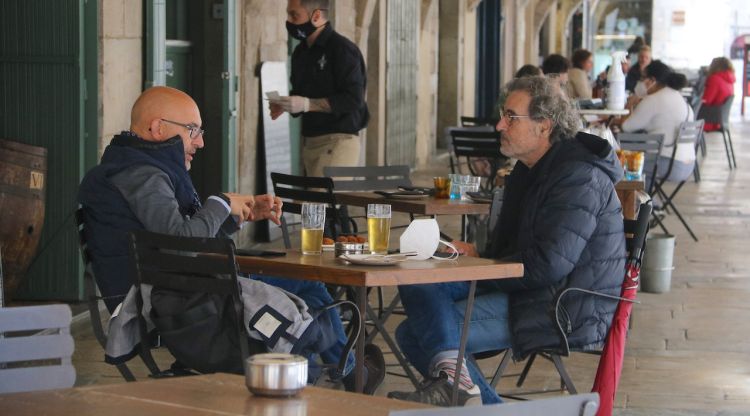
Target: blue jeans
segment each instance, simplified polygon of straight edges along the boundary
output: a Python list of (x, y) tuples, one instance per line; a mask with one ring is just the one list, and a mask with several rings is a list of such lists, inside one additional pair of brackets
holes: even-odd
[[(331, 304), (333, 300), (323, 283), (312, 281), (282, 278), (278, 277), (259, 275), (250, 275), (251, 278), (282, 289), (295, 295), (303, 299), (311, 310), (320, 309)], [(337, 341), (332, 347), (320, 353), (321, 360), (326, 364), (338, 364), (346, 343), (347, 339), (337, 308), (328, 310), (330, 319), (337, 334)], [(351, 351), (348, 356), (343, 375), (347, 375), (353, 370), (355, 360), (354, 355)], [(314, 380), (321, 370), (316, 365), (314, 360), (309, 360), (310, 364), (310, 375)]]
[[(469, 286), (468, 282), (445, 283), (399, 286), (399, 293), (408, 318), (397, 327), (396, 336), (398, 345), (415, 368), (425, 377), (430, 377), (430, 363), (437, 354), (453, 350), (457, 359)], [(483, 352), (508, 348), (511, 344), (511, 336), (508, 314), (508, 298), (507, 293), (478, 289), (471, 318), (466, 349), (467, 355)], [(497, 393), (490, 386), (474, 361), (470, 359), (466, 364), (473, 382), (479, 386), (483, 404), (502, 403)]]

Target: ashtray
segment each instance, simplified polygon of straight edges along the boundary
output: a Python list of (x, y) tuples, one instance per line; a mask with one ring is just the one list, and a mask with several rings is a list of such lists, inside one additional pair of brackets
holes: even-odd
[(335, 257), (339, 257), (345, 254), (364, 254), (365, 247), (365, 243), (363, 243), (336, 242), (334, 245), (334, 253)]

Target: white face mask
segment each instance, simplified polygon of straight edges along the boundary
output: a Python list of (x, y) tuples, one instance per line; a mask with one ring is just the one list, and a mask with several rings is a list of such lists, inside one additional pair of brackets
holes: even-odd
[(649, 94), (648, 93), (648, 89), (643, 81), (638, 81), (634, 89), (634, 92), (636, 96), (640, 97), (644, 97)]
[(418, 253), (411, 259), (424, 260), (432, 258), (439, 260), (446, 260), (446, 259), (433, 256), (441, 242), (442, 243), (453, 249), (455, 254), (448, 259), (455, 259), (458, 255), (457, 251), (453, 245), (440, 239), (439, 225), (435, 219), (418, 219), (412, 221), (400, 238), (400, 253)]

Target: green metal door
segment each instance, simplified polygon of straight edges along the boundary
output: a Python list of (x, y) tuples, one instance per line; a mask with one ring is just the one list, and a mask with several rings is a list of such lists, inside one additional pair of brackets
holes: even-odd
[[(76, 197), (78, 185), (86, 169), (96, 161), (97, 114), (96, 65), (97, 5), (95, 0), (2, 0), (0, 6), (0, 137), (9, 138), (33, 145), (46, 147), (48, 151), (48, 168), (44, 227), (36, 256), (29, 269), (26, 280), (15, 297), (21, 299), (53, 299), (72, 300), (81, 298), (81, 272), (74, 215), (77, 206)], [(87, 55), (85, 45), (93, 55)], [(86, 68), (91, 71), (86, 79)]]

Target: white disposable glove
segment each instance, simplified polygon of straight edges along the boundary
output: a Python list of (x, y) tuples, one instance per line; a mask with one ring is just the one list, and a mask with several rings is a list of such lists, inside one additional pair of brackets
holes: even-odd
[(273, 103), (277, 104), (285, 111), (293, 114), (307, 112), (309, 111), (309, 100), (307, 97), (297, 96), (283, 96)]

